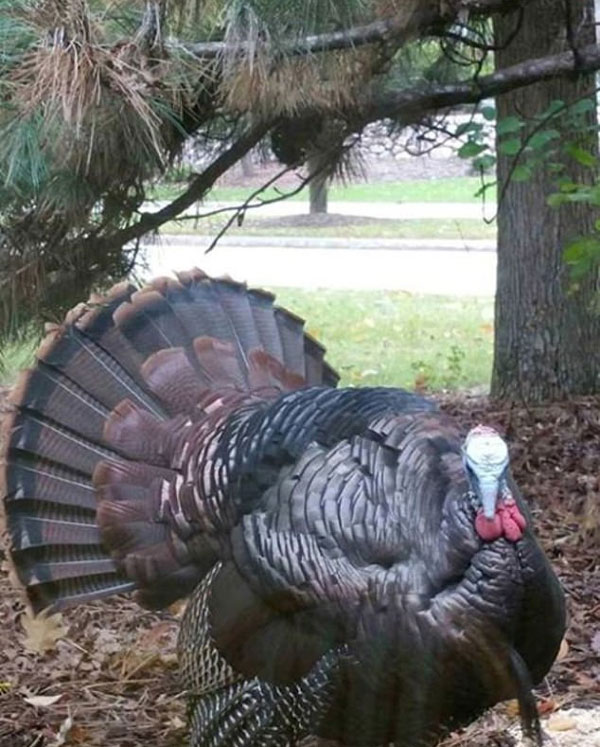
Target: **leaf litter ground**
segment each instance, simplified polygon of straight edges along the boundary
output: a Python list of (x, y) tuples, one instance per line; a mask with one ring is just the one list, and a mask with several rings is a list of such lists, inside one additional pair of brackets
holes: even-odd
[[(157, 613), (141, 610), (131, 599), (121, 598), (89, 604), (43, 621), (27, 618), (21, 598), (11, 585), (5, 561), (0, 572), (0, 747), (42, 747), (114, 745), (121, 747), (175, 746), (185, 744), (185, 695), (177, 680), (175, 645), (181, 607)], [(559, 661), (536, 693), (544, 730), (555, 747), (600, 747), (600, 399), (584, 399), (527, 410), (523, 408), (501, 409), (481, 397), (455, 395), (442, 398), (441, 406), (468, 427), (481, 421), (499, 428), (509, 440), (514, 475), (532, 507), (539, 535), (567, 591), (570, 623)], [(517, 710), (513, 703), (501, 704), (462, 732), (450, 735), (443, 743), (444, 747), (508, 747), (520, 744)]]

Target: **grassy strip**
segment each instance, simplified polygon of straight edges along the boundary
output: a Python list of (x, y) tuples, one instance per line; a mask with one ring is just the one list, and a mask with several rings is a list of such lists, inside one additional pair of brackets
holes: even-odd
[[(233, 226), (228, 231), (226, 236), (248, 236), (338, 238), (375, 239), (379, 238), (394, 239), (428, 238), (451, 239), (496, 239), (496, 225), (470, 219), (452, 220), (377, 220), (353, 223), (349, 221), (333, 225), (286, 225), (283, 219), (278, 223), (276, 219), (271, 218), (264, 220), (246, 220), (241, 227)], [(222, 222), (209, 218), (198, 221), (168, 222), (160, 231), (164, 234), (184, 234), (213, 235), (221, 228)]]
[[(308, 319), (307, 329), (328, 347), (328, 359), (338, 370), (342, 377), (341, 385), (389, 385), (430, 390), (457, 389), (487, 386), (491, 369), (493, 332), (493, 303), (491, 299), (461, 299), (413, 295), (399, 292), (349, 291), (283, 289), (277, 288), (277, 302)], [(37, 335), (29, 334), (17, 341), (3, 344), (0, 357), (0, 385), (8, 386), (14, 383), (19, 370), (30, 365), (38, 340)]]
[[(475, 196), (482, 185), (478, 177), (458, 177), (421, 180), (410, 180), (399, 182), (357, 183), (342, 186), (333, 185), (329, 192), (329, 201), (376, 202), (479, 202), (481, 198)], [(242, 202), (257, 188), (253, 187), (218, 187), (209, 193), (206, 200), (225, 202)], [(163, 183), (156, 186), (147, 199), (168, 200), (174, 199), (186, 186), (185, 184)], [(265, 199), (278, 197), (282, 192), (271, 187), (260, 196)], [(289, 199), (304, 201), (308, 200), (307, 189)], [(490, 188), (485, 195), (488, 201), (495, 201), (495, 188)]]

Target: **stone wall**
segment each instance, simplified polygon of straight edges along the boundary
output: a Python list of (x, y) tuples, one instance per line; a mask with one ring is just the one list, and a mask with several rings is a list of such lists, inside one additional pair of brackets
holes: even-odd
[[(389, 180), (408, 178), (433, 178), (437, 176), (456, 176), (469, 173), (470, 163), (459, 158), (456, 153), (461, 143), (445, 133), (430, 127), (408, 128), (399, 131), (394, 129), (389, 122), (381, 121), (367, 126), (353, 150), (359, 164), (370, 178)], [(219, 141), (198, 140), (187, 143), (183, 158), (184, 165), (200, 170), (208, 165), (223, 147)], [(471, 113), (448, 115), (441, 125), (446, 131), (453, 132), (462, 123), (470, 121)], [(275, 156), (268, 150), (252, 154), (246, 163), (275, 163)], [(435, 126), (440, 127), (439, 121)]]

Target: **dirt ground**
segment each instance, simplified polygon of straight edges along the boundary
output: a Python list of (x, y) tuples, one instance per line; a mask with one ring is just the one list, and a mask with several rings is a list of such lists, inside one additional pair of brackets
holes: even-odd
[[(180, 608), (158, 613), (144, 612), (127, 598), (89, 604), (43, 624), (28, 621), (18, 593), (11, 588), (5, 562), (0, 573), (0, 747), (58, 747), (65, 745), (136, 747), (183, 745), (185, 736), (185, 699), (176, 679), (175, 644)], [(600, 747), (600, 398), (580, 400), (531, 410), (494, 408), (486, 399), (457, 396), (443, 398), (442, 405), (466, 426), (483, 421), (501, 428), (510, 443), (513, 469), (521, 488), (532, 504), (540, 537), (568, 594), (570, 624), (560, 660), (537, 692), (538, 704), (550, 745), (561, 747)], [(506, 747), (519, 743), (518, 717), (513, 703), (502, 704), (463, 732), (450, 735), (443, 747)], [(49, 649), (36, 654), (31, 648)]]

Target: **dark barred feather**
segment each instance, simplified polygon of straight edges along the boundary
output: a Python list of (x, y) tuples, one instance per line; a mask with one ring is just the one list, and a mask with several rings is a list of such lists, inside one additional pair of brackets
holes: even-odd
[(222, 497), (206, 497), (213, 505), (205, 515), (193, 492), (181, 482), (181, 469), (194, 469), (202, 473), (218, 429), (230, 413), (249, 397), (270, 398), (307, 384), (304, 373), (310, 371), (308, 383), (335, 385), (337, 378), (323, 361), (323, 350), (303, 333), (301, 320), (275, 306), (271, 295), (228, 280), (212, 279), (197, 269), (173, 279), (159, 278), (141, 290), (119, 283), (104, 296), (95, 296), (69, 313), (63, 324), (52, 328), (38, 350), (36, 367), (23, 374), (11, 397), (15, 410), (4, 426), (6, 441), (2, 486), (5, 530), (11, 559), (35, 609), (58, 607), (136, 587), (142, 600), (156, 607), (189, 592), (216, 560), (216, 543), (201, 532), (228, 521)]

